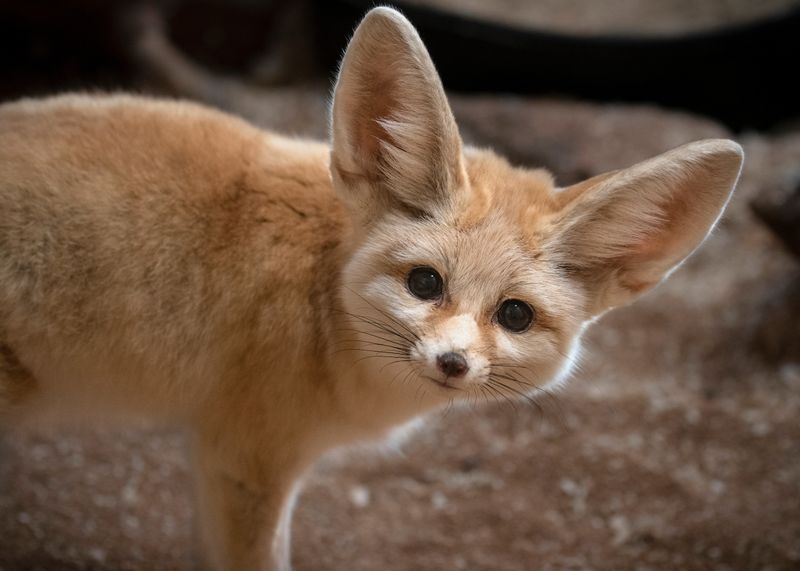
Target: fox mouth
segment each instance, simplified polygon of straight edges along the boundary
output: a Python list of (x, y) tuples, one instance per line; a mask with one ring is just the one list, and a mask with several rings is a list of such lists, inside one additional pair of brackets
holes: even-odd
[(446, 390), (457, 391), (461, 389), (448, 383), (446, 378), (443, 380), (432, 377), (425, 375), (421, 377), (431, 381), (440, 387)]

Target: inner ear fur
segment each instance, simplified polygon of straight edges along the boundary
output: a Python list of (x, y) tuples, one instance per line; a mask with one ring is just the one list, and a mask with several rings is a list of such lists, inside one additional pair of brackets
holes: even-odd
[(685, 145), (626, 169), (603, 174), (563, 190), (558, 195), (560, 210), (554, 222), (549, 246), (558, 264), (583, 280), (589, 292), (590, 313), (595, 314), (628, 302), (656, 285), (697, 248), (709, 233), (723, 212), (738, 179), (743, 161), (743, 149), (731, 140), (704, 140)]
[(371, 10), (358, 27), (345, 53), (335, 88), (331, 127), (332, 137), (331, 170), (348, 202), (360, 209), (373, 210), (396, 206), (429, 214), (452, 205), (453, 195), (466, 181), (462, 159), (462, 144), (440, 80), (432, 61), (418, 34), (408, 20), (395, 10), (381, 7)]

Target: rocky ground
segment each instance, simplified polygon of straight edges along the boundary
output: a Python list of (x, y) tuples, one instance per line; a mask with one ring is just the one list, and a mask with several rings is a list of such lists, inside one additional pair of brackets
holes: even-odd
[[(566, 390), (541, 402), (541, 408), (500, 405), (430, 417), (427, 427), (396, 452), (339, 452), (323, 460), (308, 478), (294, 523), (294, 563), (298, 571), (587, 570), (800, 570), (800, 356), (785, 352), (787, 338), (800, 334), (800, 325), (781, 319), (800, 287), (800, 269), (750, 213), (749, 201), (760, 194), (785, 192), (800, 180), (800, 131), (739, 136), (747, 155), (743, 178), (725, 219), (706, 245), (665, 284), (632, 306), (606, 316), (589, 332), (582, 367)], [(181, 434), (167, 428), (145, 427), (91, 430), (45, 429), (5, 434), (0, 460), (0, 570), (139, 569), (190, 569), (193, 563), (191, 485)], [(497, 148), (520, 164), (550, 167), (564, 183), (623, 166), (693, 139), (730, 135), (723, 127), (701, 118), (645, 107), (600, 106), (562, 101), (487, 97), (453, 100), (466, 139)], [(319, 113), (301, 113), (308, 121), (291, 126), (299, 133), (324, 132), (323, 95), (317, 95)], [(257, 120), (271, 125), (268, 111)]]
[(771, 17), (798, 6), (797, 0), (763, 0), (756, 2), (749, 0), (705, 0), (701, 2), (689, 0), (606, 0), (599, 2), (592, 0), (496, 0), (489, 2), (478, 0), (407, 0), (411, 3), (515, 26), (573, 34), (593, 35), (611, 34), (634, 35), (667, 35), (718, 29), (722, 27), (747, 23), (760, 19)]

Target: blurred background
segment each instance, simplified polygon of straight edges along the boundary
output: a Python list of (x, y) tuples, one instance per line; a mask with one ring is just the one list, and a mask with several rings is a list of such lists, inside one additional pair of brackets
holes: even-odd
[[(441, 74), (466, 142), (493, 147), (518, 165), (551, 169), (561, 185), (628, 165), (691, 140), (729, 136), (744, 144), (746, 161), (740, 185), (723, 222), (699, 252), (664, 284), (633, 306), (606, 315), (588, 334), (582, 366), (567, 389), (533, 407), (500, 405), (437, 416), (399, 452), (339, 452), (326, 457), (308, 479), (294, 523), (294, 564), (299, 571), (324, 570), (800, 570), (800, 199), (800, 82), (796, 81), (800, 51), (800, 0), (408, 0), (396, 3), (417, 26)], [(122, 0), (0, 1), (0, 101), (72, 90), (123, 91), (200, 100), (270, 128), (301, 136), (326, 137), (329, 89), (346, 40), (372, 1), (166, 0), (144, 4)], [(192, 569), (191, 486), (182, 433), (167, 427), (142, 426), (96, 430), (46, 428), (8, 433), (0, 437), (0, 569)]]

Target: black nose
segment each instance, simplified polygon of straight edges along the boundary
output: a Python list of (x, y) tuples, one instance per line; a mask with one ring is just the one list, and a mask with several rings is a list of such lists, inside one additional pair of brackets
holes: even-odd
[(437, 365), (440, 371), (448, 377), (460, 377), (466, 374), (469, 368), (466, 359), (460, 354), (453, 352), (447, 352), (437, 357)]

